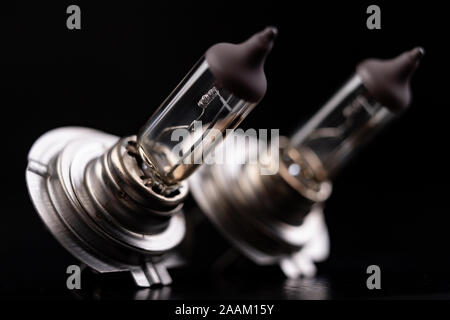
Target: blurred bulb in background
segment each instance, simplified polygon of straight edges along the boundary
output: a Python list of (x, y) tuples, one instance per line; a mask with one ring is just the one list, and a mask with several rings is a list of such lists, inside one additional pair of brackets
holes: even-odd
[(314, 169), (315, 173), (315, 178), (321, 181), (332, 179), (339, 170), (351, 157), (355, 153), (389, 122), (401, 113), (411, 102), (411, 93), (409, 85), (410, 78), (416, 69), (424, 52), (423, 48), (417, 47), (400, 55), (393, 59), (387, 60), (369, 59), (362, 62), (357, 66), (356, 72), (344, 86), (308, 121), (296, 132), (291, 137), (291, 144)]
[[(368, 59), (358, 65), (355, 73), (345, 85), (289, 138), (282, 137), (279, 142), (279, 170), (273, 175), (260, 174), (264, 163), (228, 163), (202, 167), (189, 181), (191, 192), (201, 210), (235, 248), (252, 261), (260, 265), (279, 265), (287, 277), (313, 276), (316, 269), (314, 263), (325, 259), (329, 253), (329, 236), (323, 213), (323, 205), (331, 194), (333, 178), (355, 153), (388, 123), (402, 113), (411, 102), (410, 80), (424, 53), (423, 49), (418, 47), (389, 60)], [(249, 148), (243, 142), (232, 146), (236, 158), (246, 147), (256, 153), (258, 148)], [(278, 159), (263, 150), (258, 156), (270, 158), (269, 165)], [(202, 244), (201, 239), (195, 246), (197, 250)], [(248, 142), (257, 145), (257, 138)]]

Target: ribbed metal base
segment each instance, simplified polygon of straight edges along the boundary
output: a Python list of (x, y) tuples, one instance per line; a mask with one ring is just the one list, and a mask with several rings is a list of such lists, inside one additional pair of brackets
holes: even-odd
[(61, 244), (72, 254), (81, 261), (98, 272), (109, 272), (130, 271), (138, 286), (166, 285), (172, 282), (166, 270), (166, 263), (162, 254), (170, 250), (180, 243), (185, 233), (185, 222), (182, 210), (182, 201), (188, 193), (187, 183), (183, 185), (170, 197), (161, 195), (146, 186), (133, 152), (134, 137), (122, 139), (96, 130), (74, 127), (68, 127), (53, 130), (45, 134), (36, 141), (29, 153), (26, 179), (29, 192), (35, 208), (50, 231)]
[[(287, 160), (281, 156), (278, 173), (271, 175), (262, 175), (259, 164), (239, 164), (239, 161), (230, 161), (224, 164), (205, 165), (189, 179), (190, 189), (196, 201), (202, 210), (223, 235), (243, 254), (256, 263), (262, 265), (279, 264), (287, 277), (312, 276), (315, 272), (314, 261), (319, 261), (327, 257), (329, 251), (328, 234), (323, 215), (321, 203), (327, 199), (331, 192), (331, 184), (327, 182), (318, 183), (315, 191), (308, 188), (288, 173)], [(234, 138), (230, 136), (216, 152), (235, 150), (233, 154), (240, 156), (245, 148), (257, 152), (258, 148), (252, 148), (244, 145), (246, 139), (235, 139), (238, 144), (225, 145)], [(288, 142), (285, 138), (280, 141), (281, 154), (289, 154)], [(257, 144), (257, 139), (250, 139), (249, 143)]]

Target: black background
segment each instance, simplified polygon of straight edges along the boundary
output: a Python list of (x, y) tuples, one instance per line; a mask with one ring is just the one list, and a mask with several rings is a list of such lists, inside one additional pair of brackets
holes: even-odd
[[(366, 29), (366, 8), (371, 2), (346, 3), (261, 1), (255, 2), (234, 1), (197, 3), (179, 2), (152, 3), (134, 2), (112, 3), (108, 2), (84, 3), (74, 1), (69, 3), (32, 3), (2, 4), (0, 11), (0, 96), (2, 145), (1, 188), (2, 192), (0, 246), (0, 297), (74, 297), (65, 290), (65, 266), (77, 262), (57, 244), (41, 223), (28, 198), (24, 177), (27, 153), (33, 142), (43, 133), (53, 128), (72, 125), (92, 127), (121, 136), (134, 134), (209, 46), (217, 42), (239, 42), (267, 25), (276, 25), (280, 31), (275, 46), (266, 64), (268, 91), (264, 99), (242, 124), (243, 128), (279, 128), (281, 133), (287, 135), (330, 97), (353, 72), (356, 64), (366, 57), (390, 58), (417, 45), (425, 47), (426, 55), (412, 82), (414, 101), (406, 114), (379, 136), (352, 161), (335, 181), (333, 194), (325, 209), (332, 243), (331, 258), (320, 266), (321, 286), (333, 288), (336, 297), (356, 297), (369, 295), (365, 289), (366, 266), (377, 263), (385, 275), (380, 295), (391, 296), (450, 292), (450, 222), (448, 206), (448, 133), (448, 21), (442, 2), (377, 2), (382, 11), (382, 30)], [(174, 297), (257, 297), (302, 298), (301, 287), (291, 295), (286, 293), (287, 283), (280, 280), (273, 285), (247, 287), (243, 294), (240, 286), (205, 286), (205, 290), (190, 291), (190, 282), (180, 280), (180, 285), (173, 287)], [(82, 11), (82, 30), (71, 31), (66, 28), (66, 9), (69, 4), (79, 4)], [(188, 271), (177, 271), (181, 280)]]

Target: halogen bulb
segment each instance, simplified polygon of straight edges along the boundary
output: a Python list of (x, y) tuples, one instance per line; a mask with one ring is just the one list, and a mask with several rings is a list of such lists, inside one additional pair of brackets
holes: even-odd
[(266, 80), (263, 69), (265, 58), (270, 51), (277, 32), (275, 28), (269, 27), (242, 43), (237, 45), (222, 43), (212, 46), (162, 104), (142, 129), (137, 138), (139, 152), (143, 160), (143, 169), (154, 184), (161, 184), (165, 186), (175, 185), (189, 176), (201, 164), (203, 160), (225, 136), (226, 130), (235, 128), (264, 96), (266, 89)]
[(354, 153), (391, 120), (410, 104), (411, 97), (409, 81), (419, 62), (424, 53), (423, 48), (416, 48), (390, 60), (382, 60), (368, 59), (358, 65), (356, 74), (304, 125), (290, 138), (293, 145), (315, 170), (315, 179), (321, 181), (332, 178)]

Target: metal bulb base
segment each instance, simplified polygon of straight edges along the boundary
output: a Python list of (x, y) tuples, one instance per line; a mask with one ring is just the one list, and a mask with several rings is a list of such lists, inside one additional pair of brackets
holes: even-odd
[(74, 127), (54, 129), (45, 134), (36, 141), (29, 152), (26, 173), (26, 180), (31, 199), (39, 215), (49, 230), (62, 245), (74, 256), (92, 269), (101, 273), (110, 272), (130, 272), (137, 286), (144, 287), (171, 284), (171, 277), (166, 270), (170, 263), (165, 254), (181, 242), (185, 233), (185, 221), (182, 207), (182, 203), (188, 192), (187, 183), (181, 183), (178, 189), (170, 195), (161, 195), (147, 184), (135, 153), (135, 137), (121, 138), (92, 129)]

